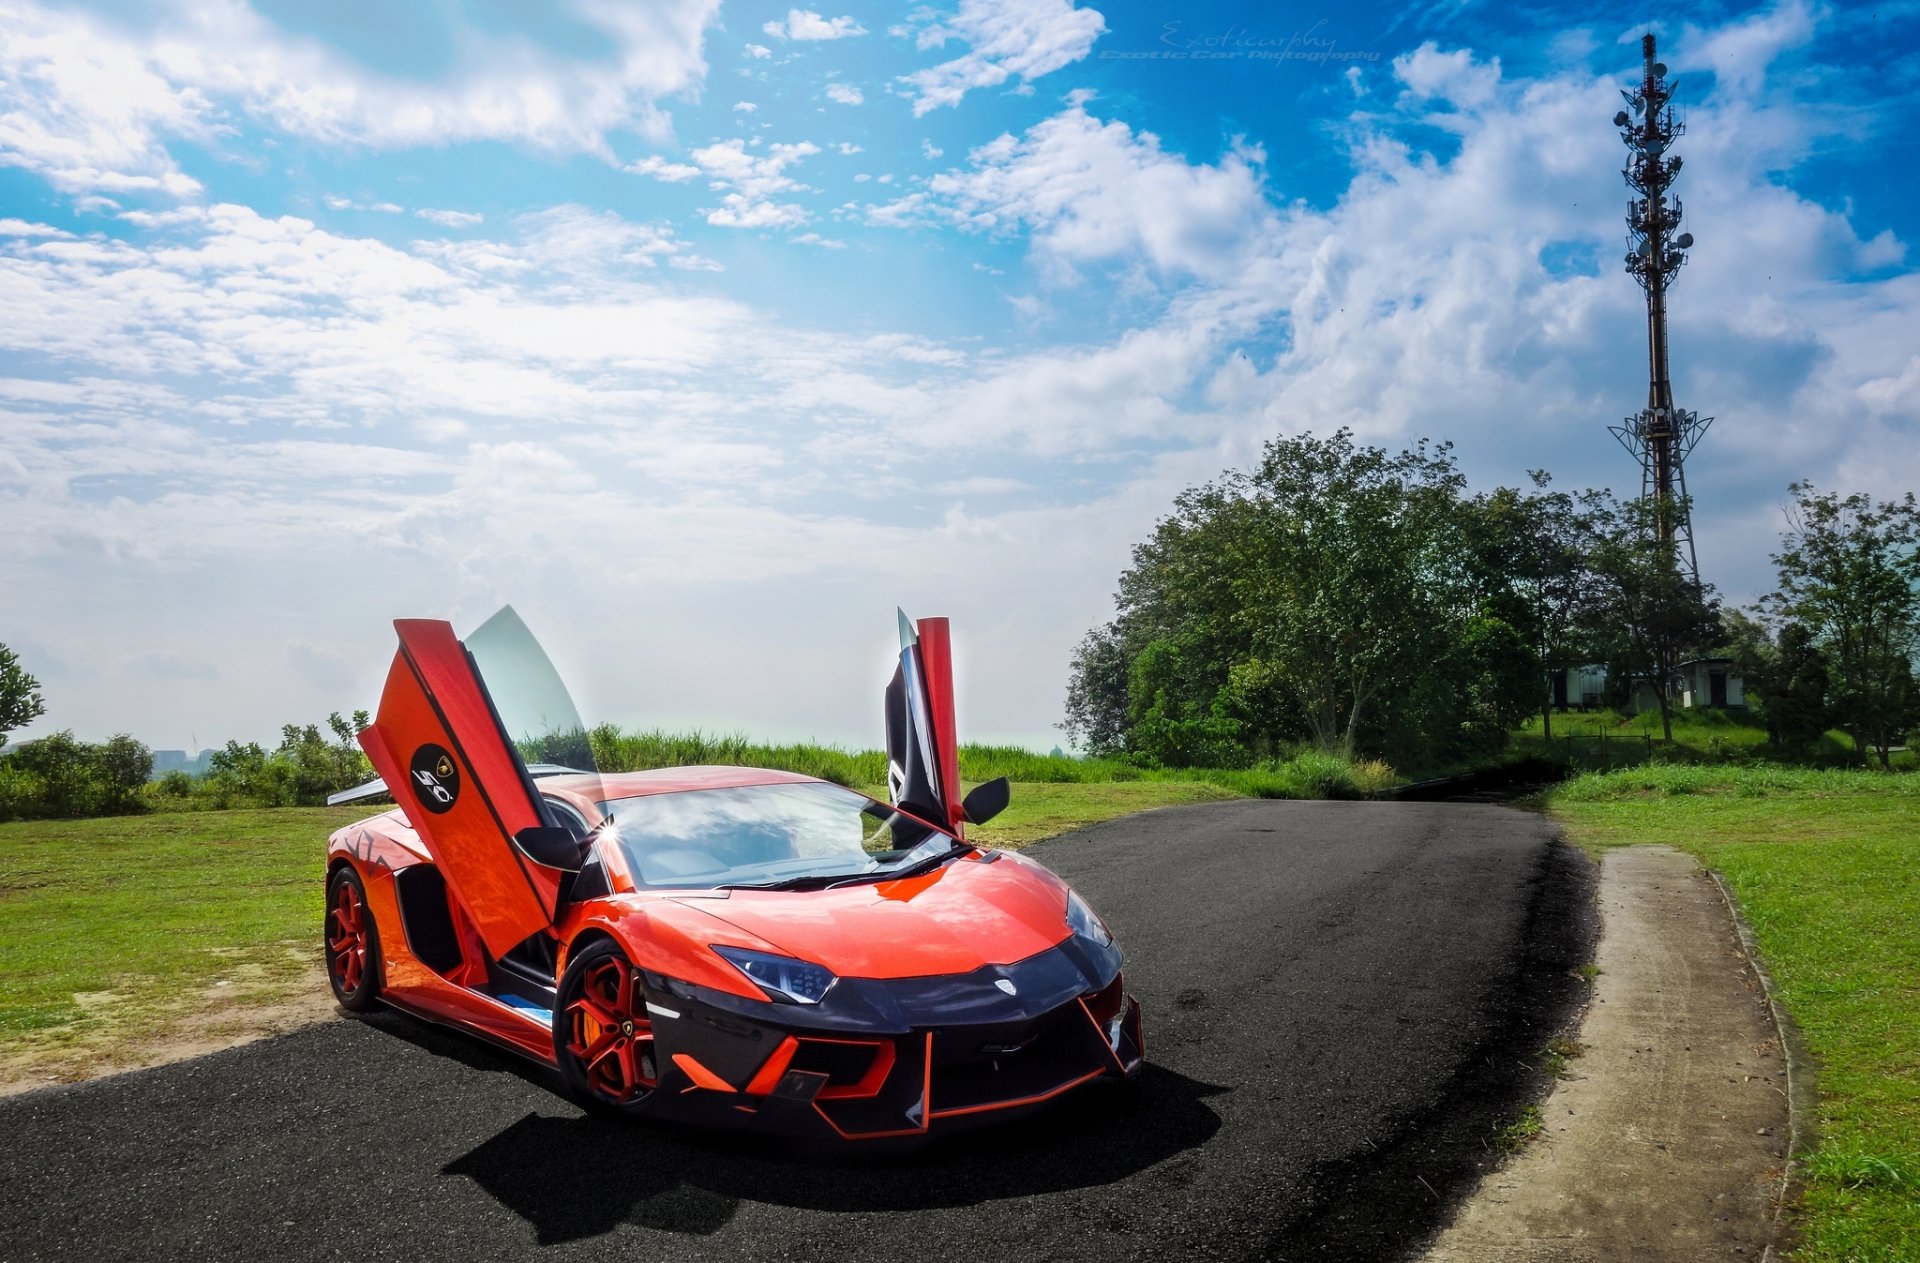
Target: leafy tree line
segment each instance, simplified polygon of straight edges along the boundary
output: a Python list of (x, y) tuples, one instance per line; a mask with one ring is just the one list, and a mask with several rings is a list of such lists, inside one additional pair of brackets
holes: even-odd
[(198, 779), (181, 772), (169, 772), (156, 783), (151, 795), (161, 806), (248, 807), (323, 806), (328, 795), (372, 779), (375, 774), (355, 736), (371, 722), (368, 712), (357, 709), (348, 720), (335, 711), (325, 721), (330, 737), (317, 725), (283, 725), (281, 743), (271, 750), (257, 743), (231, 741), (210, 756), (208, 771)]
[(144, 810), (143, 793), (152, 769), (152, 752), (143, 744), (122, 733), (99, 745), (76, 740), (70, 732), (59, 732), (12, 748), (0, 757), (0, 820), (127, 814)]
[(349, 721), (335, 712), (326, 720), (331, 739), (316, 725), (285, 725), (277, 748), (232, 741), (211, 756), (207, 773), (199, 778), (175, 770), (152, 782), (153, 754), (147, 746), (123, 733), (99, 744), (83, 742), (64, 730), (0, 752), (0, 820), (66, 818), (139, 813), (151, 809), (305, 806), (323, 805), (328, 794), (371, 779), (374, 773), (354, 737), (370, 721), (366, 712), (357, 710)]
[[(1651, 688), (1670, 740), (1674, 665), (1723, 642), (1723, 613), (1711, 587), (1689, 579), (1655, 529), (1655, 505), (1598, 491), (1562, 492), (1541, 472), (1526, 486), (1470, 496), (1449, 445), (1424, 443), (1396, 454), (1361, 444), (1345, 428), (1326, 438), (1305, 435), (1269, 441), (1258, 463), (1182, 493), (1120, 577), (1115, 619), (1087, 634), (1072, 658), (1064, 728), (1090, 752), (1167, 766), (1242, 766), (1308, 745), (1418, 767), (1472, 760), (1496, 750), (1525, 717), (1538, 711), (1551, 735), (1551, 670), (1603, 662), (1617, 691), (1638, 680)], [(1785, 653), (1788, 667), (1755, 667), (1756, 689), (1799, 735), (1829, 714), (1825, 691), (1812, 702), (1806, 654), (1848, 652), (1852, 683), (1836, 690), (1882, 718), (1857, 730), (1889, 735), (1902, 725), (1886, 701), (1912, 678), (1914, 611), (1843, 620), (1837, 591), (1857, 592), (1864, 572), (1880, 576), (1884, 602), (1913, 587), (1912, 509), (1832, 499), (1796, 483), (1798, 524), (1779, 557), (1780, 588), (1764, 605), (1765, 623), (1734, 615), (1750, 657)]]

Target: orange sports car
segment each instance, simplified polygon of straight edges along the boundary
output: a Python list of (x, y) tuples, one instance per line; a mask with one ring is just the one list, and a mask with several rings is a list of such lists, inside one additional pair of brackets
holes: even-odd
[(1029, 858), (968, 844), (964, 829), (997, 813), (1008, 800), (1004, 779), (960, 793), (947, 622), (901, 618), (901, 658), (886, 693), (889, 803), (805, 775), (743, 767), (685, 767), (604, 775), (595, 768), (589, 739), (545, 654), (509, 608), (461, 642), (445, 622), (406, 619), (375, 721), (359, 738), (381, 779), (335, 797), (340, 802), (390, 794), (396, 807), (333, 833), (328, 843), (325, 950), (339, 1003), (355, 1011), (380, 1003), (467, 1030), (556, 1069), (588, 1107), (630, 1115), (769, 1126), (849, 1139), (921, 1136), (948, 1120), (1033, 1107), (1095, 1080), (1132, 1078), (1142, 1066), (1141, 1012), (1124, 988), (1121, 951), (1100, 919), (1063, 881)]

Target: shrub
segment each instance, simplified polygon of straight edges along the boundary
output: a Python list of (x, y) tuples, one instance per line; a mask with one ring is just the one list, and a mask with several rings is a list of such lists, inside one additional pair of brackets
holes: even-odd
[(9, 758), (0, 760), (0, 820), (14, 820), (38, 817), (43, 814), (46, 787), (44, 779), (34, 772), (12, 766)]
[(143, 744), (122, 733), (99, 745), (78, 741), (69, 730), (25, 743), (0, 757), (0, 819), (56, 818), (135, 813), (146, 809), (141, 791), (152, 768), (152, 752)]
[(284, 725), (281, 744), (271, 751), (257, 743), (231, 741), (210, 757), (208, 773), (182, 791), (169, 774), (165, 786), (148, 791), (148, 802), (175, 808), (204, 808), (304, 806), (323, 805), (328, 794), (371, 780), (374, 772), (353, 738), (369, 721), (366, 711), (357, 711), (350, 722), (334, 712), (326, 722), (334, 737), (328, 741), (317, 725)]

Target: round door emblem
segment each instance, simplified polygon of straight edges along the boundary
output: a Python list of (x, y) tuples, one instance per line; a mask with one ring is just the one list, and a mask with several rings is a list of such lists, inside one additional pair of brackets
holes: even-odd
[(457, 800), (461, 781), (456, 764), (449, 751), (439, 745), (426, 744), (416, 750), (410, 762), (410, 770), (414, 792), (424, 808), (436, 814), (447, 812)]

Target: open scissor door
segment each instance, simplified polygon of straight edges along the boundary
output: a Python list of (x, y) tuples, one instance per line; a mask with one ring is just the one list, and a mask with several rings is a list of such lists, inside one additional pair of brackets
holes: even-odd
[(960, 787), (949, 627), (946, 618), (926, 618), (914, 624), (901, 611), (898, 615), (901, 647), (899, 663), (885, 692), (889, 792), (893, 804), (958, 834), (964, 819)]
[[(415, 829), (492, 956), (497, 959), (534, 934), (550, 928), (557, 912), (566, 871), (536, 861), (513, 839), (524, 830), (553, 826), (472, 654), (444, 621), (400, 620), (394, 624), (400, 641), (373, 724), (359, 735), (362, 746)], [(468, 638), (531, 637), (509, 608)], [(547, 662), (534, 644), (540, 665)]]

